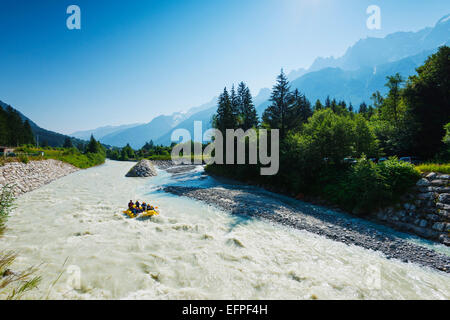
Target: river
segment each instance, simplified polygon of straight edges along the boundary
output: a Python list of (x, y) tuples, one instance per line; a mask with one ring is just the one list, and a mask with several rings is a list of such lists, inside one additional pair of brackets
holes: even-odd
[[(218, 183), (200, 174), (201, 168), (194, 174), (178, 177), (176, 181), (168, 172), (159, 171), (159, 177), (140, 179), (123, 177), (133, 164), (128, 162), (107, 161), (105, 165), (77, 172), (20, 197), (8, 224), (9, 229), (0, 241), (0, 248), (17, 251), (19, 256), (13, 268), (18, 269), (34, 265), (43, 279), (38, 289), (28, 294), (26, 298), (41, 299), (300, 299), (450, 299), (450, 274), (413, 264), (385, 258), (382, 253), (330, 240), (318, 235), (257, 219), (244, 219), (198, 201), (165, 193), (159, 187), (173, 183), (188, 185)], [(131, 220), (123, 215), (122, 211), (130, 199), (147, 200), (161, 209), (161, 215), (145, 221)]]

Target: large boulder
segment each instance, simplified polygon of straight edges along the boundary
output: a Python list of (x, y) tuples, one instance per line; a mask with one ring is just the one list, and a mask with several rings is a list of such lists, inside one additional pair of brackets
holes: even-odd
[(150, 177), (157, 176), (157, 172), (151, 161), (147, 160), (140, 160), (126, 175), (126, 177)]

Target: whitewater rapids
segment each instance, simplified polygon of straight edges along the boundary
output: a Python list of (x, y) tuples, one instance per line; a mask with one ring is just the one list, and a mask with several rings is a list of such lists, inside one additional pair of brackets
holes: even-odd
[[(29, 293), (26, 298), (39, 299), (308, 299), (450, 299), (450, 275), (432, 269), (387, 258), (381, 253), (330, 240), (324, 237), (257, 219), (237, 217), (216, 207), (198, 201), (162, 192), (161, 186), (171, 184), (173, 178), (170, 173), (159, 170), (159, 176), (151, 178), (124, 178), (134, 163), (107, 161), (105, 165), (77, 172), (18, 198), (17, 207), (8, 222), (9, 228), (0, 242), (0, 250), (15, 250), (19, 255), (13, 269), (22, 269), (36, 265), (43, 280), (38, 289)], [(161, 215), (145, 221), (129, 220), (122, 212), (130, 199), (147, 201), (161, 209)], [(194, 185), (204, 178), (191, 181), (188, 177), (182, 184)]]

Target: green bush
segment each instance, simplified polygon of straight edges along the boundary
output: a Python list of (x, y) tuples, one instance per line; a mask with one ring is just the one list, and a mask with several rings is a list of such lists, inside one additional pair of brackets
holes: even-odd
[(27, 164), (29, 161), (29, 160), (28, 156), (24, 154), (20, 154), (18, 158), (20, 162), (25, 163), (23, 164)]
[(375, 206), (381, 203), (384, 199), (388, 197), (386, 184), (380, 169), (376, 164), (365, 158), (362, 158), (335, 183), (331, 183), (325, 186), (325, 194), (327, 198), (346, 209), (359, 213), (368, 212)]
[(323, 189), (323, 195), (328, 199), (346, 209), (358, 214), (365, 214), (369, 213), (375, 209), (389, 205), (395, 202), (416, 183), (420, 176), (419, 172), (411, 164), (398, 161), (395, 157), (377, 165), (364, 157), (343, 174), (335, 173), (328, 173), (329, 180), (325, 182)]
[(378, 165), (381, 170), (380, 172), (386, 181), (392, 199), (394, 199), (415, 185), (415, 183), (421, 178), (419, 171), (411, 164), (406, 162), (400, 161), (396, 158), (390, 158), (389, 160), (385, 161)]

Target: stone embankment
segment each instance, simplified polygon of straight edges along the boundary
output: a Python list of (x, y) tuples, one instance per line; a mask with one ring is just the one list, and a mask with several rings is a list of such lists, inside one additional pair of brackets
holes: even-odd
[(151, 160), (141, 160), (132, 168), (130, 170), (126, 175), (126, 177), (150, 177), (157, 176), (157, 172)]
[(435, 173), (430, 173), (425, 175), (418, 181), (415, 189), (410, 193), (404, 196), (401, 204), (381, 210), (374, 215), (377, 219), (400, 230), (410, 232), (426, 238), (441, 242), (449, 246), (450, 244), (450, 175), (439, 174)]
[(11, 186), (14, 193), (17, 196), (34, 190), (53, 181), (70, 174), (79, 170), (79, 169), (69, 164), (57, 160), (49, 159), (50, 160), (36, 161), (32, 161), (26, 164), (21, 162), (13, 162), (7, 163), (3, 166), (0, 167), (0, 187), (7, 185)]

